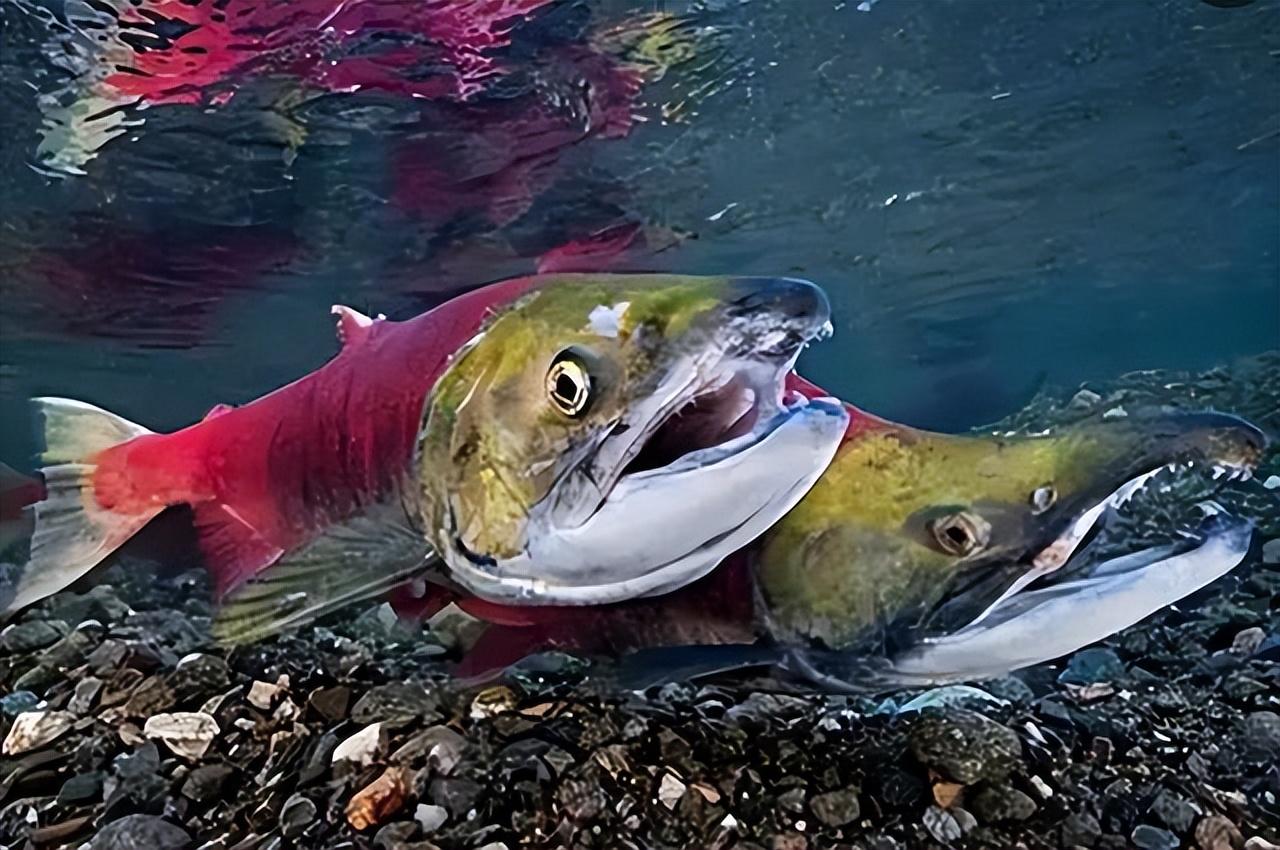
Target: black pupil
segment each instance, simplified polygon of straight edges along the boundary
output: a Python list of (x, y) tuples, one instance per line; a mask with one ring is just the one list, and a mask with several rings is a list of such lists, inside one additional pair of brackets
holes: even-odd
[(578, 388), (577, 383), (566, 373), (562, 373), (556, 378), (555, 390), (556, 394), (567, 404), (571, 406), (576, 403), (576, 399)]
[(963, 545), (967, 540), (967, 534), (964, 529), (958, 526), (951, 526), (946, 531), (947, 536), (958, 545)]

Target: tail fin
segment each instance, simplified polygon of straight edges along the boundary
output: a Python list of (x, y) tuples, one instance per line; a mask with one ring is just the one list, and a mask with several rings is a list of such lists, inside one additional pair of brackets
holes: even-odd
[(58, 398), (39, 398), (34, 401), (38, 418), (42, 419), (46, 447), (41, 456), (45, 486), (45, 497), (34, 505), (35, 525), (29, 558), (12, 589), (12, 598), (0, 599), (0, 619), (73, 584), (133, 535), (166, 506), (162, 503), (134, 512), (120, 512), (101, 507), (94, 493), (95, 458), (104, 450), (152, 432), (104, 410), (82, 402)]
[(0, 461), (0, 557), (20, 540), (31, 537), (33, 516), (32, 505), (44, 498), (44, 485), (38, 478), (22, 474)]

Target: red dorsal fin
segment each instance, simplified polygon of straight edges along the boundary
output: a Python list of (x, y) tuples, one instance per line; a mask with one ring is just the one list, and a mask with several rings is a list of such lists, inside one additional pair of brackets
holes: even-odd
[(381, 314), (372, 318), (352, 308), (342, 305), (333, 305), (330, 313), (339, 317), (336, 326), (338, 339), (344, 347), (356, 344), (365, 338), (374, 322), (386, 319), (385, 315)]
[(211, 407), (204, 417), (202, 421), (206, 421), (217, 417), (234, 410), (234, 406), (229, 404), (219, 403)]

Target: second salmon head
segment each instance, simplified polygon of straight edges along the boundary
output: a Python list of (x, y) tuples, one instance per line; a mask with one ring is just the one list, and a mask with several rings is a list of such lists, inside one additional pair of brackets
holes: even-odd
[[(791, 665), (832, 688), (871, 689), (929, 685), (995, 676), (1071, 653), (1187, 596), (1238, 565), (1250, 546), (1251, 524), (1204, 500), (1207, 481), (1193, 470), (1212, 471), (1213, 478), (1250, 476), (1267, 446), (1266, 436), (1249, 422), (1222, 413), (1156, 411), (1111, 420), (1096, 418), (1033, 435), (931, 433), (867, 417), (868, 425), (854, 429), (830, 467), (800, 505), (761, 540), (755, 571), (760, 615), (774, 643), (792, 648)], [(1129, 501), (1144, 489), (1166, 494), (1159, 524), (1174, 541), (1164, 546), (1107, 534)], [(1167, 511), (1178, 502), (1200, 504), (1208, 519), (1183, 528)]]
[(830, 332), (829, 305), (821, 290), (809, 282), (788, 278), (651, 275), (554, 275), (511, 305), (499, 308), (475, 338), (460, 350), (434, 386), (425, 406), (417, 453), (420, 522), (455, 582), (484, 599), (525, 604), (597, 604), (665, 592), (694, 580), (778, 520), (806, 493), (832, 460), (849, 416), (835, 400), (784, 393), (784, 380), (804, 345)]

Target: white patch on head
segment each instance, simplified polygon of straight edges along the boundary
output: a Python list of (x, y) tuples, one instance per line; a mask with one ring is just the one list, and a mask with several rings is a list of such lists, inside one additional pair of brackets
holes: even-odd
[(618, 336), (622, 320), (631, 303), (624, 300), (610, 307), (599, 305), (592, 309), (588, 317), (588, 326), (590, 330), (600, 336), (614, 338)]

